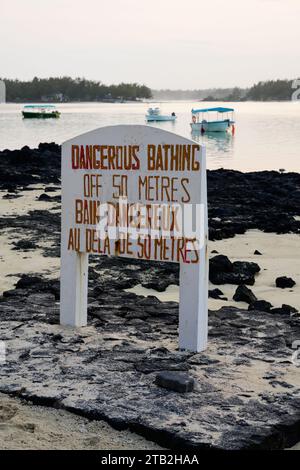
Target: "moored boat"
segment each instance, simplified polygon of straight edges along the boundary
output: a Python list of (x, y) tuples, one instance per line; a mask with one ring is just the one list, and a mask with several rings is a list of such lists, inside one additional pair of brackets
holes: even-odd
[[(214, 108), (192, 109), (192, 118), (191, 127), (192, 131), (205, 132), (234, 132), (235, 129), (234, 126), (235, 121), (233, 116), (234, 110), (233, 108), (215, 107)], [(211, 120), (211, 112), (216, 113), (216, 118)], [(208, 118), (204, 120), (204, 116)], [(227, 117), (224, 120), (224, 115)]]
[(25, 105), (22, 111), (23, 118), (29, 119), (32, 118), (38, 118), (42, 119), (53, 118), (58, 118), (60, 117), (60, 113), (54, 105)]
[(162, 115), (160, 109), (161, 108), (155, 107), (157, 108), (152, 108), (150, 107), (147, 112), (146, 116), (146, 120), (147, 122), (162, 121), (175, 121), (177, 117), (175, 113), (173, 112), (172, 114), (168, 115)]

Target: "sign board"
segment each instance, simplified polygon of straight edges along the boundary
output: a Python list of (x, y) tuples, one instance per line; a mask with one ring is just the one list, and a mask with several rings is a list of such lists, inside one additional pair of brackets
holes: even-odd
[(62, 224), (61, 247), (61, 325), (85, 326), (87, 319), (88, 254), (93, 254), (180, 263), (179, 348), (195, 351), (205, 350), (207, 340), (207, 202), (205, 149), (196, 142), (157, 128), (143, 125), (121, 125), (101, 128), (76, 137), (64, 143), (62, 147)]

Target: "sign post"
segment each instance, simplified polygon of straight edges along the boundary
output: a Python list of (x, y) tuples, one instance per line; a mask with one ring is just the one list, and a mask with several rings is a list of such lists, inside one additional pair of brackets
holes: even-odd
[(76, 137), (64, 143), (62, 147), (62, 223), (61, 246), (61, 299), (60, 324), (76, 327), (85, 326), (87, 322), (88, 254), (116, 256), (165, 262), (180, 263), (179, 345), (181, 349), (196, 351), (205, 350), (207, 343), (207, 307), (208, 285), (207, 240), (207, 201), (205, 149), (193, 141), (154, 127), (138, 125), (122, 125), (101, 128)]

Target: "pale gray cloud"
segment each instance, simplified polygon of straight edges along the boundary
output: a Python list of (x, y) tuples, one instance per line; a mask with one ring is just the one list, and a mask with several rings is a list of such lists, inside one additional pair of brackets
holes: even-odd
[(212, 0), (208, 1), (194, 0), (152, 0), (147, 2), (142, 0), (86, 0), (82, 2), (71, 0), (1, 0), (0, 33), (0, 76), (31, 78), (35, 75), (39, 76), (60, 75), (83, 76), (109, 83), (124, 81), (137, 81), (145, 83), (152, 87), (186, 88), (239, 85), (246, 86), (260, 79), (292, 77), (299, 75), (299, 44), (300, 34), (298, 25), (300, 10), (300, 0)]

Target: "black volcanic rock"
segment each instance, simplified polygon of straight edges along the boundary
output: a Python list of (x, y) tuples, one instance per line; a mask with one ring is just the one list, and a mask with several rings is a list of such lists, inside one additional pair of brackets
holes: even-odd
[(271, 303), (264, 300), (256, 300), (249, 305), (248, 310), (256, 310), (266, 312), (270, 312), (272, 305)]
[(28, 240), (20, 240), (16, 242), (13, 242), (14, 247), (11, 249), (16, 250), (20, 250), (24, 251), (33, 250), (37, 248), (36, 244), (32, 241)]
[(276, 278), (275, 284), (276, 282), (276, 287), (283, 288), (292, 288), (296, 283), (292, 278), (284, 276)]
[(237, 287), (237, 288), (234, 295), (233, 296), (233, 300), (238, 301), (247, 302), (245, 303), (251, 304), (257, 300), (257, 299), (253, 292), (248, 288), (244, 285), (241, 285)]
[(60, 154), (61, 152), (61, 146), (53, 142), (49, 143), (40, 143), (38, 147), (38, 150), (42, 152), (47, 151), (51, 152), (52, 153)]
[(30, 149), (27, 145), (19, 150), (5, 150), (0, 153), (0, 189), (5, 189), (10, 190), (17, 189), (42, 182), (46, 184), (52, 183), (59, 184), (60, 180), (61, 154), (61, 149), (58, 145), (54, 144), (40, 144), (38, 149)]
[(216, 255), (209, 260), (209, 268), (210, 272), (214, 275), (215, 273), (224, 272), (232, 272), (233, 268), (232, 264), (228, 257), (223, 255)]
[(39, 201), (51, 201), (52, 199), (53, 198), (46, 193), (42, 193), (38, 198)]
[(2, 199), (7, 200), (19, 198), (21, 197), (21, 195), (14, 193), (8, 193), (2, 197)]
[(209, 260), (209, 278), (212, 283), (216, 285), (227, 284), (242, 284), (253, 285), (255, 282), (255, 275), (260, 269), (256, 263), (248, 262), (236, 261), (233, 263), (229, 260), (227, 256), (221, 255), (217, 255)]
[[(101, 278), (93, 277), (94, 286), (101, 285), (105, 288), (96, 300), (90, 289), (88, 322), (89, 328), (72, 329), (59, 326), (59, 307), (48, 280), (40, 278), (29, 287), (13, 290), (18, 294), (0, 298), (0, 336), (5, 339), (10, 357), (9, 363), (0, 368), (0, 392), (19, 396), (34, 403), (67, 410), (94, 419), (107, 421), (119, 429), (127, 429), (137, 432), (169, 449), (188, 448), (192, 451), (207, 449), (278, 449), (291, 446), (300, 440), (300, 418), (299, 381), (291, 360), (293, 340), (300, 336), (300, 317), (227, 307), (209, 313), (209, 341), (207, 350), (197, 353), (178, 350), (178, 304), (174, 302), (161, 302), (153, 297), (149, 299), (111, 287), (109, 274), (118, 266), (129, 269), (128, 259), (119, 264), (114, 259), (105, 261)], [(181, 374), (188, 374), (181, 390), (186, 390), (189, 379), (194, 379), (194, 389), (187, 394), (174, 392), (182, 382)], [(171, 378), (166, 388), (155, 385), (157, 374), (163, 374), (163, 380)], [(147, 263), (143, 267), (146, 273), (152, 263)], [(260, 387), (251, 386), (258, 382)], [(106, 269), (111, 262), (111, 270)]]
[(277, 308), (273, 308), (271, 309), (271, 313), (287, 315), (290, 315), (298, 312), (298, 310), (290, 305), (282, 304), (282, 307)]
[(189, 392), (193, 391), (194, 385), (194, 379), (187, 374), (178, 372), (170, 371), (164, 371), (159, 373), (156, 377), (155, 382), (158, 386), (165, 388), (172, 391), (183, 393)]
[(267, 171), (247, 173), (242, 173), (237, 171), (220, 169), (213, 171), (208, 171), (209, 235), (210, 240), (219, 240), (230, 237), (237, 233), (243, 233), (247, 230), (255, 228), (268, 232), (272, 231), (276, 233), (300, 233), (300, 221), (294, 219), (293, 215), (300, 215), (300, 174), (292, 173), (282, 174), (275, 171)]
[(244, 275), (254, 274), (258, 273), (260, 270), (260, 268), (258, 264), (253, 262), (240, 261), (236, 261), (232, 264), (233, 270), (233, 272), (237, 273), (246, 274)]
[(213, 277), (209, 277), (212, 283), (217, 285), (226, 284), (231, 284), (238, 285), (243, 284), (250, 285), (254, 285), (255, 281), (255, 278), (253, 274), (249, 274), (239, 273), (231, 272), (233, 273), (220, 273)]
[(216, 288), (208, 291), (208, 295), (210, 298), (219, 299), (220, 299), (220, 296), (224, 296), (224, 294), (220, 289)]
[(42, 279), (39, 277), (35, 276), (23, 275), (20, 280), (16, 283), (16, 288), (19, 289), (25, 289), (30, 288), (33, 286), (42, 282)]

